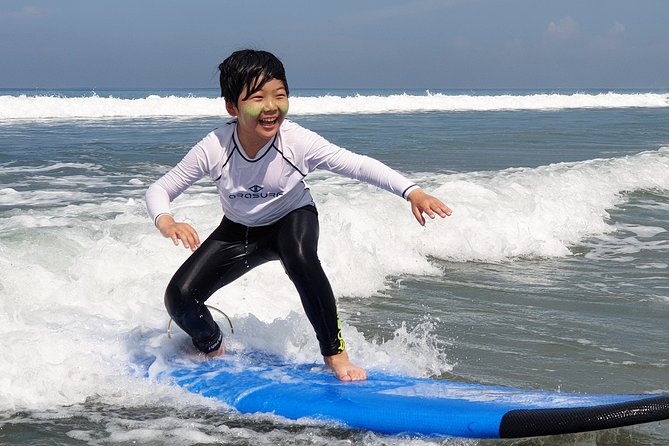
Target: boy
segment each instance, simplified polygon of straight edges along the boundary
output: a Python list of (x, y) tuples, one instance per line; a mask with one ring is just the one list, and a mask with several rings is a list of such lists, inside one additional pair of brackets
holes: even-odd
[[(271, 260), (280, 260), (286, 272), (296, 287), (307, 316), (315, 331), (326, 366), (342, 381), (366, 379), (366, 371), (349, 361), (341, 334), (334, 295), (317, 256), (318, 230), (318, 214), (308, 187), (302, 179), (317, 167), (374, 184), (410, 201), (413, 214), (420, 224), (425, 225), (424, 212), (430, 217), (451, 215), (450, 209), (438, 199), (427, 194), (409, 180), (380, 162), (333, 145), (318, 135), (286, 119), (289, 90), (283, 65), (273, 54), (264, 51), (242, 50), (234, 53), (219, 66), (221, 91), (228, 113), (236, 118), (212, 132), (190, 150), (180, 163), (148, 188), (146, 195), (148, 211), (161, 233), (178, 245), (179, 241), (194, 252), (172, 277), (165, 294), (165, 305), (172, 318), (192, 339), (194, 346), (204, 354), (212, 356), (224, 353), (221, 331), (204, 303), (217, 290), (236, 279), (252, 268)], [(196, 230), (188, 224), (176, 222), (170, 214), (169, 203), (196, 181), (208, 175), (216, 184), (225, 216), (218, 228), (201, 244)]]

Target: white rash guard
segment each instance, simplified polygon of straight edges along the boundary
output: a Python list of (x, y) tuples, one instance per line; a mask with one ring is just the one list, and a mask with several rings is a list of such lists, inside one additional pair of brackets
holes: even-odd
[(159, 216), (170, 213), (170, 203), (191, 185), (205, 176), (209, 176), (215, 183), (220, 196), (225, 216), (234, 222), (252, 227), (272, 224), (290, 212), (314, 202), (304, 179), (306, 175), (316, 169), (323, 169), (372, 184), (404, 198), (418, 186), (391, 168), (372, 158), (354, 153), (331, 143), (319, 135), (289, 120), (284, 120), (276, 136), (260, 150), (255, 158), (249, 160), (239, 141), (236, 130), (236, 120), (232, 120), (224, 126), (213, 131), (191, 149), (185, 157), (170, 171), (150, 186), (146, 193), (147, 209), (155, 224)]

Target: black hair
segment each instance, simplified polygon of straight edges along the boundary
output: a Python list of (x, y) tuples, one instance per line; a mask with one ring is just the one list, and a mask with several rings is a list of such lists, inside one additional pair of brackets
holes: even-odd
[(276, 79), (282, 81), (288, 95), (288, 86), (284, 67), (280, 60), (270, 52), (258, 50), (246, 49), (234, 52), (219, 65), (220, 77), (221, 96), (236, 106), (244, 88), (248, 90), (242, 101), (261, 89), (269, 80)]

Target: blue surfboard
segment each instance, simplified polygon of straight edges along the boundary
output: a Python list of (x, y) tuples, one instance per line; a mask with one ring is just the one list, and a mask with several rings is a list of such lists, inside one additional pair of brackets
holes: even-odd
[(429, 436), (449, 436), (473, 438), (512, 438), (573, 433), (612, 428), (669, 419), (669, 394), (651, 395), (594, 395), (535, 391), (420, 378), (403, 377), (370, 371), (367, 381), (341, 382), (321, 365), (289, 364), (276, 357), (260, 353), (245, 352), (197, 362), (188, 361), (170, 365), (157, 379), (172, 382), (194, 393), (220, 400), (242, 413), (270, 413), (290, 419), (308, 418), (386, 434), (413, 434)]

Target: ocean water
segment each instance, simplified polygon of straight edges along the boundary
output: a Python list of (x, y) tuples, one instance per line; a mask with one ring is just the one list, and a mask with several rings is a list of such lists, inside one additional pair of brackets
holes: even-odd
[[(352, 180), (317, 171), (308, 178), (321, 214), (320, 257), (336, 293), (349, 354), (367, 369), (441, 379), (587, 393), (669, 393), (669, 93), (665, 91), (397, 91), (296, 90), (292, 92), (290, 118), (344, 147), (375, 157), (411, 177), (454, 209), (451, 217), (417, 225), (404, 200)], [(136, 359), (151, 354), (163, 359), (188, 351), (188, 339), (177, 329), (170, 340), (162, 297), (167, 281), (189, 253), (159, 235), (146, 214), (143, 195), (148, 185), (175, 164), (199, 139), (228, 118), (215, 89), (155, 91), (0, 90), (0, 444), (56, 445), (573, 445), (669, 445), (668, 421), (602, 432), (510, 441), (487, 441), (383, 435), (305, 420), (295, 422), (267, 415), (240, 415), (220, 404), (146, 378)], [(294, 290), (277, 262), (260, 267), (213, 296), (209, 302), (230, 315), (236, 330), (225, 341), (236, 349), (261, 349), (300, 363), (320, 362), (318, 347)], [(175, 217), (192, 223), (204, 238), (223, 217), (212, 183), (201, 181), (174, 202)]]

